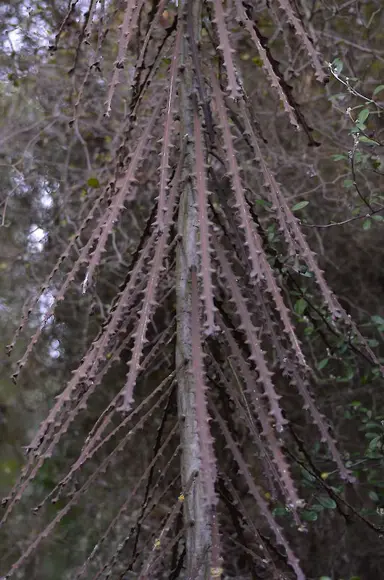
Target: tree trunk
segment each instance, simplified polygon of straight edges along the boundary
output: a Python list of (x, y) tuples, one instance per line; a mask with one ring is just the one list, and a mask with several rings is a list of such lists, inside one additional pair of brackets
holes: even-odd
[[(193, 183), (190, 177), (194, 167), (193, 132), (193, 72), (189, 49), (188, 40), (184, 33), (182, 44), (181, 64), (183, 68), (181, 77), (180, 96), (179, 100), (180, 106), (181, 136), (187, 140), (185, 163), (186, 176), (179, 206), (178, 231), (180, 238), (177, 259), (177, 280), (176, 284), (177, 302), (177, 337), (176, 364), (179, 369), (178, 380), (178, 410), (180, 422), (182, 449), (182, 482), (184, 488), (195, 472), (197, 475), (188, 494), (186, 494), (184, 505), (184, 519), (186, 527), (187, 578), (210, 579), (209, 555), (211, 544), (211, 529), (210, 514), (203, 500), (202, 480), (198, 476), (200, 465), (200, 444), (196, 418), (195, 385), (192, 364), (192, 344), (191, 329), (192, 315), (191, 292), (191, 267), (196, 266), (198, 270), (198, 218), (196, 206), (196, 198)], [(199, 35), (201, 0), (193, 0), (193, 7), (195, 36)], [(183, 18), (188, 0), (179, 1), (179, 18)]]

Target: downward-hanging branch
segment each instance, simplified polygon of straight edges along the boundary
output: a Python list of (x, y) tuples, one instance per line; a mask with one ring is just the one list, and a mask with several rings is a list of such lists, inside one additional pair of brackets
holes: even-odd
[[(114, 472), (120, 456), (127, 475), (125, 452), (143, 426), (150, 432), (162, 411), (168, 419), (164, 440), (157, 439), (153, 456), (134, 483), (128, 473), (126, 499), (75, 575), (82, 579), (94, 564), (99, 567), (94, 579), (110, 574), (119, 563), (149, 579), (160, 573), (169, 574), (167, 556), (180, 553), (180, 567), (191, 580), (219, 579), (231, 565), (226, 548), (234, 530), (228, 524), (227, 505), (219, 499), (217, 485), (228, 480), (236, 498), (245, 483), (256, 508), (243, 516), (247, 532), (259, 543), (257, 519), (263, 517), (298, 580), (306, 577), (261, 491), (265, 479), (285, 505), (298, 529), (305, 490), (300, 488), (294, 466), (283, 453), (290, 443), (286, 425), (292, 421), (292, 415), (283, 396), (298, 397), (297, 413), (307, 409), (343, 479), (354, 481), (311, 393), (311, 350), (291, 310), (284, 282), (277, 275), (271, 257), (274, 253), (264, 229), (277, 221), (288, 272), (293, 257), (307, 265), (318, 287), (318, 300), (327, 307), (340, 334), (347, 327), (365, 348), (372, 363), (379, 365), (374, 353), (331, 291), (304, 234), (268, 164), (267, 143), (260, 135), (261, 120), (255, 116), (241, 76), (241, 62), (236, 60), (232, 16), (238, 18), (257, 49), (268, 77), (293, 125), (304, 125), (266, 41), (258, 32), (247, 3), (216, 0), (180, 0), (173, 24), (164, 31), (160, 21), (169, 17), (172, 7), (162, 0), (151, 7), (143, 0), (127, 0), (122, 11), (102, 2), (100, 18), (94, 1), (78, 40), (73, 75), (81, 74), (84, 80), (75, 105), (76, 124), (81, 123), (80, 105), (91, 75), (81, 70), (83, 44), (92, 42), (92, 31), (98, 23), (97, 55), (108, 47), (105, 27), (120, 25), (113, 48), (116, 59), (110, 72), (105, 104), (112, 123), (121, 92), (129, 103), (116, 131), (120, 138), (109, 172), (115, 178), (89, 206), (83, 219), (37, 295), (53, 290), (55, 298), (26, 347), (15, 375), (25, 366), (57, 308), (86, 267), (82, 293), (92, 293), (96, 272), (103, 276), (110, 239), (119, 223), (124, 236), (131, 236), (132, 215), (124, 209), (136, 206), (145, 213), (147, 203), (154, 205), (125, 276), (99, 331), (30, 443), (26, 465), (4, 504), (3, 524), (11, 517), (44, 463), (50, 458), (77, 417), (96, 399), (96, 392), (108, 397), (66, 470), (36, 508), (42, 514), (48, 501), (66, 502), (18, 558), (4, 578), (16, 572), (107, 469)], [(325, 78), (320, 56), (288, 0), (278, 0), (321, 81)], [(258, 164), (265, 183), (254, 186), (265, 189), (272, 210), (259, 221), (251, 193), (254, 183), (245, 170), (250, 159)], [(121, 542), (111, 551), (107, 542), (129, 512), (131, 501), (142, 494), (139, 515), (131, 514)], [(141, 524), (151, 517), (158, 497), (168, 505), (160, 526), (154, 515), (147, 529), (158, 531), (156, 541)], [(129, 366), (120, 384), (108, 374), (113, 364), (119, 360)], [(126, 93), (120, 79), (124, 66), (133, 61), (133, 82)], [(9, 353), (26, 328), (36, 298), (21, 321), (10, 346)], [(158, 460), (160, 476), (153, 486), (152, 473)], [(67, 270), (55, 293), (53, 289), (64, 266)], [(127, 550), (136, 528), (136, 540), (130, 557)], [(247, 434), (243, 442), (238, 435), (238, 426)], [(224, 420), (227, 398), (232, 407)], [(185, 492), (174, 500), (175, 487)], [(131, 46), (139, 39), (136, 58)], [(81, 484), (70, 493), (76, 477)], [(65, 23), (75, 10), (69, 9)], [(270, 568), (277, 565), (270, 556)], [(62, 26), (56, 37), (61, 41)]]

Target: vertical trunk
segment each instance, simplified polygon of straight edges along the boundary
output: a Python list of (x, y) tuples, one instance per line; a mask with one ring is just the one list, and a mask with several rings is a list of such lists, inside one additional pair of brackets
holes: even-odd
[[(176, 360), (177, 368), (181, 369), (178, 376), (178, 409), (180, 422), (182, 449), (182, 479), (184, 487), (194, 472), (199, 473), (200, 465), (200, 444), (196, 418), (195, 389), (192, 361), (192, 347), (191, 326), (192, 316), (191, 293), (191, 266), (198, 266), (198, 220), (195, 191), (190, 177), (194, 166), (193, 131), (193, 114), (192, 93), (194, 88), (192, 64), (189, 55), (188, 39), (184, 33), (181, 58), (182, 69), (179, 101), (180, 105), (181, 134), (187, 141), (185, 170), (187, 175), (179, 206), (178, 230), (181, 240), (178, 248), (176, 289), (177, 295), (177, 339)], [(197, 475), (190, 491), (185, 498), (184, 509), (184, 519), (186, 526), (187, 578), (210, 579), (209, 558), (211, 538), (210, 514), (205, 508), (201, 478)], [(194, 29), (197, 36), (200, 26), (200, 16), (201, 4), (200, 0), (193, 0), (193, 8), (195, 24)], [(185, 17), (187, 0), (179, 0), (179, 18)]]

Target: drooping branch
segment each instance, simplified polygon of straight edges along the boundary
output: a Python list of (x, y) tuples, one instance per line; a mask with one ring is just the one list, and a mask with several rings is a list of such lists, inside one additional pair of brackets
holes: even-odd
[[(196, 205), (197, 201), (192, 179), (187, 178), (180, 199), (178, 229), (180, 240), (177, 255), (176, 291), (177, 303), (177, 330), (176, 365), (185, 364), (184, 371), (180, 374), (178, 384), (178, 411), (180, 419), (182, 448), (182, 480), (184, 486), (189, 480), (192, 473), (201, 471), (203, 453), (201, 447), (201, 436), (198, 427), (196, 389), (198, 388), (194, 374), (195, 360), (194, 362), (192, 330), (194, 323), (193, 318), (191, 272), (200, 270), (199, 248), (198, 243), (199, 217)], [(197, 579), (210, 579), (210, 555), (212, 544), (212, 514), (208, 507), (206, 490), (203, 477), (198, 477), (193, 484), (191, 491), (184, 503), (184, 521), (187, 526), (186, 537), (187, 559), (187, 574)], [(194, 86), (189, 45), (187, 39), (183, 40), (181, 52), (181, 63), (183, 67), (181, 76), (179, 108), (181, 115), (181, 133), (187, 141), (186, 150), (186, 170), (189, 175), (193, 172), (195, 164), (195, 154), (193, 146), (194, 126)], [(199, 16), (201, 8), (201, 0), (193, 2), (194, 31), (198, 35), (200, 28)], [(179, 2), (179, 18), (184, 16), (187, 0)]]

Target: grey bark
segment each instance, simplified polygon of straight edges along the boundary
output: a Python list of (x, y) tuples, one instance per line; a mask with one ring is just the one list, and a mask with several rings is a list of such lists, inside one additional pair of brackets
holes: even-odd
[[(182, 482), (184, 487), (194, 472), (199, 473), (200, 467), (200, 444), (195, 411), (195, 387), (192, 363), (192, 349), (191, 326), (192, 317), (191, 300), (191, 266), (198, 266), (199, 261), (198, 250), (198, 219), (194, 187), (190, 176), (193, 171), (194, 163), (193, 134), (193, 107), (192, 94), (194, 90), (192, 65), (189, 53), (188, 39), (184, 33), (182, 45), (181, 63), (183, 67), (181, 76), (180, 97), (180, 119), (183, 138), (187, 139), (185, 163), (186, 178), (180, 201), (178, 223), (178, 230), (180, 241), (177, 256), (177, 280), (176, 284), (177, 302), (177, 335), (176, 364), (180, 371), (178, 377), (178, 409), (180, 422), (182, 451)], [(187, 578), (210, 579), (209, 555), (211, 544), (211, 526), (209, 510), (206, 509), (201, 479), (197, 475), (190, 491), (185, 497), (184, 506), (184, 519), (186, 526)], [(201, 0), (193, 0), (194, 26), (196, 37), (199, 35)], [(179, 17), (184, 18), (187, 0), (179, 1)]]

